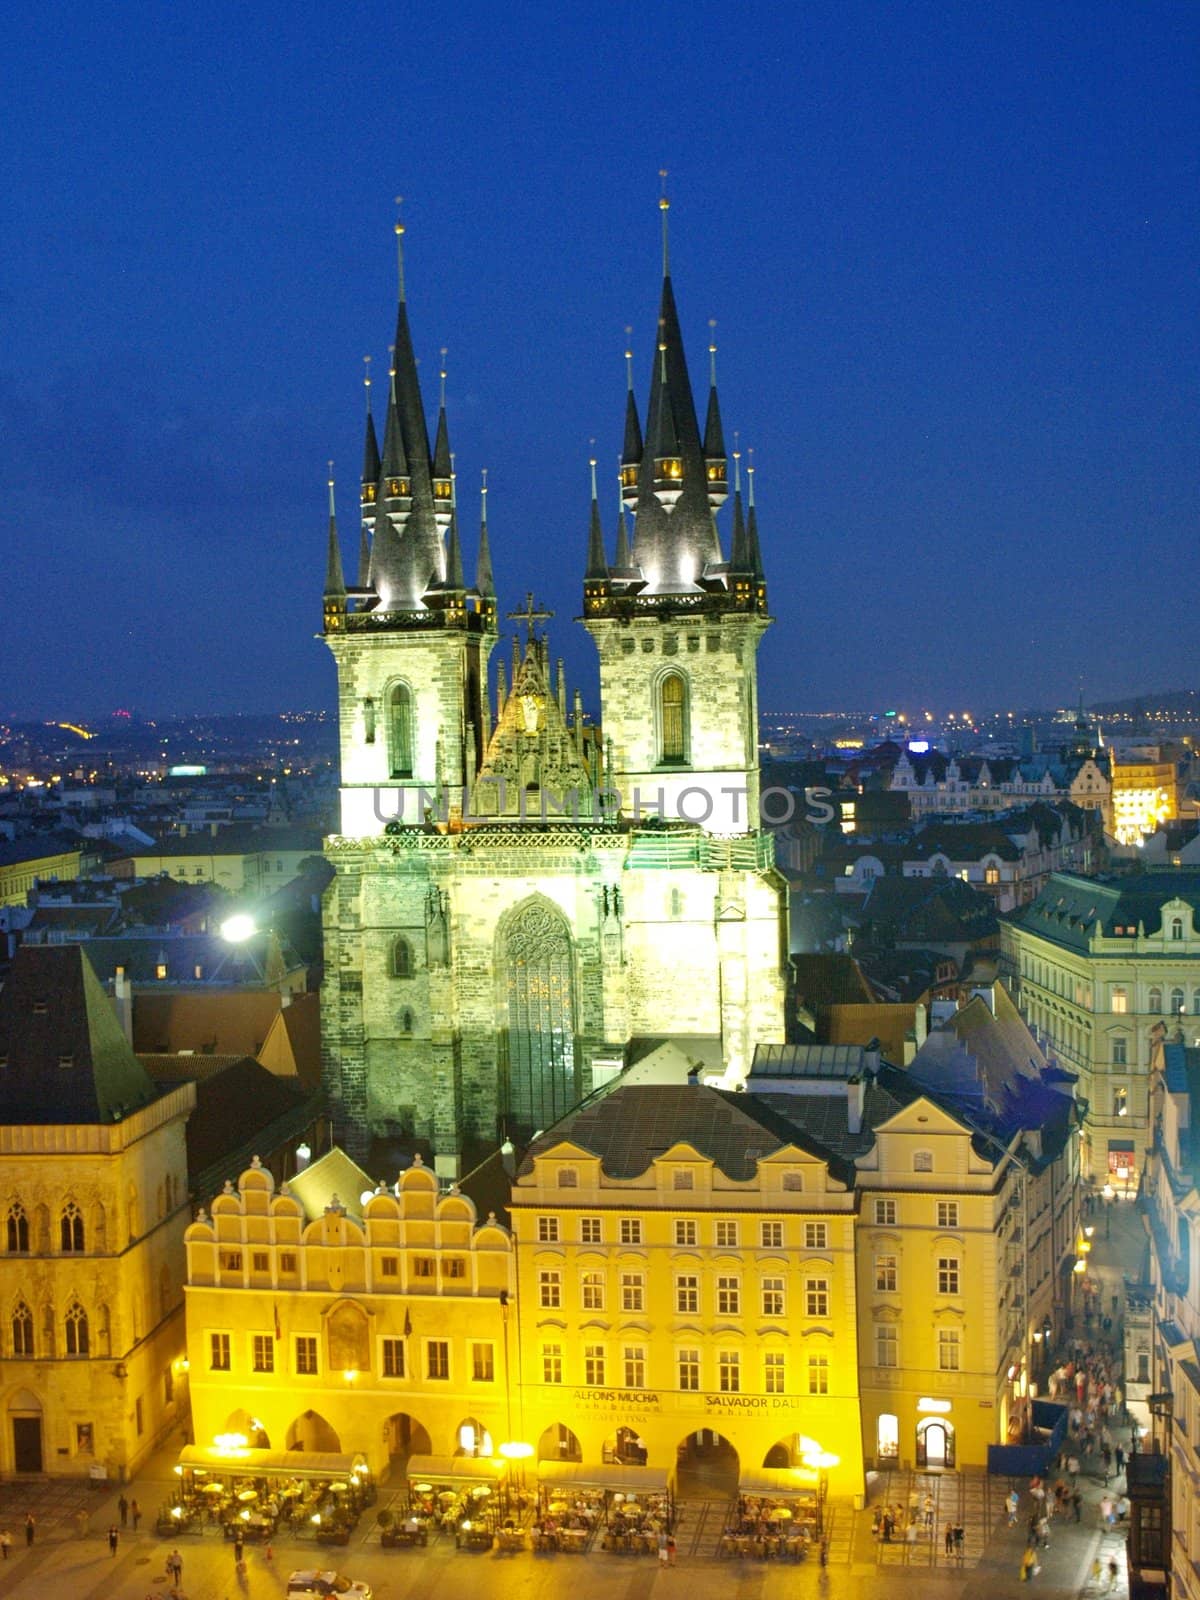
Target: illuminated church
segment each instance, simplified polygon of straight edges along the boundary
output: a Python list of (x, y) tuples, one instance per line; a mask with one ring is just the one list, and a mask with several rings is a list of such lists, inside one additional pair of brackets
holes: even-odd
[(546, 1128), (590, 1092), (670, 1039), (685, 1058), (730, 1083), (744, 1080), (757, 1042), (783, 1039), (786, 894), (758, 814), (756, 651), (769, 619), (751, 476), (744, 506), (736, 461), (725, 542), (717, 518), (730, 491), (714, 368), (701, 431), (667, 261), (664, 201), (663, 283), (647, 402), (639, 414), (630, 367), (621, 462), (622, 507), (611, 558), (594, 485), (583, 559), (583, 621), (600, 652), (601, 716), (593, 725), (553, 671), (535, 604), (526, 604), (523, 643), (492, 664), (500, 630), (484, 499), (473, 582), (467, 581), (444, 394), (431, 447), (409, 321), (399, 223), (399, 303), (381, 446), (368, 403), (357, 566), (349, 583), (331, 498), (323, 633), (338, 666), (341, 830), (325, 844), (336, 875), (325, 899), (324, 1074), (342, 1141), (361, 1151), (374, 1137), (428, 1140), (442, 1174), (457, 1175), (465, 1152)]

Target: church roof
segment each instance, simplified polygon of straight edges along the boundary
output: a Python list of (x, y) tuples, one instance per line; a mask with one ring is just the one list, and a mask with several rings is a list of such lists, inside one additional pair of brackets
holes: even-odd
[(592, 779), (557, 699), (551, 691), (545, 660), (545, 642), (530, 636), (486, 750), (472, 800), (472, 813), (478, 817), (500, 816), (542, 821), (543, 800), (557, 812), (573, 793), (578, 796), (578, 816), (592, 815)]
[(0, 999), (0, 1121), (7, 1125), (111, 1123), (159, 1098), (160, 1091), (127, 1042), (111, 1005), (81, 946), (20, 947)]

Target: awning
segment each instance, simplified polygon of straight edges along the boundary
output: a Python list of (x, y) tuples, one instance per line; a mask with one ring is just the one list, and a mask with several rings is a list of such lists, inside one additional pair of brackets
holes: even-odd
[(547, 1460), (538, 1463), (538, 1479), (541, 1484), (629, 1493), (665, 1493), (668, 1488), (668, 1471), (664, 1468), (620, 1463), (592, 1464)]
[(433, 1483), (456, 1482), (497, 1483), (506, 1475), (507, 1463), (503, 1458), (492, 1457), (411, 1455), (406, 1464), (406, 1477), (411, 1482), (428, 1482)]
[(180, 1453), (177, 1464), (185, 1470), (201, 1470), (209, 1474), (240, 1477), (281, 1476), (311, 1480), (349, 1479), (357, 1468), (366, 1473), (367, 1461), (363, 1454), (319, 1453), (295, 1451), (275, 1451), (252, 1448), (231, 1452), (188, 1445)]
[(762, 1468), (742, 1472), (739, 1479), (739, 1493), (780, 1498), (799, 1498), (815, 1501), (817, 1496), (818, 1475), (815, 1469), (799, 1468)]

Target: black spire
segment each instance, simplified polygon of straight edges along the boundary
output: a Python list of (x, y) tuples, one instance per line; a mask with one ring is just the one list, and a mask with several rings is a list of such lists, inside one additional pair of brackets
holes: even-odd
[(758, 532), (755, 501), (753, 452), (751, 449), (748, 464), (748, 499), (747, 548), (751, 571), (757, 580), (762, 580), (765, 576), (763, 568)]
[(409, 497), (409, 476), (397, 401), (396, 374), (394, 365), (389, 375), (389, 396), (386, 419), (382, 462), (376, 450), (376, 477), (382, 474), (387, 483), (390, 498)]
[(458, 529), (456, 507), (452, 503), (450, 519), (446, 563), (447, 569), (445, 588), (455, 591), (461, 591), (465, 589), (464, 573)]
[[(623, 503), (631, 509), (637, 502), (639, 468), (643, 457), (643, 439), (633, 386), (632, 350), (627, 346), (625, 353), (627, 372), (627, 391), (623, 448), (620, 463), (620, 477)], [(627, 328), (625, 333), (630, 334), (632, 330)]]
[(584, 580), (605, 581), (608, 577), (608, 568), (605, 556), (603, 533), (597, 494), (595, 457), (590, 460), (591, 488), (591, 507), (588, 550), (588, 562)]
[(324, 591), (325, 597), (340, 597), (344, 600), (346, 591), (336, 517), (334, 494), (334, 482), (331, 463), (328, 483), (329, 501), (329, 516), (327, 570)]
[(364, 456), (361, 482), (365, 491), (368, 485), (373, 489), (378, 482), (381, 466), (381, 460), (371, 405), (371, 381), (369, 371), (365, 379), (366, 399), (366, 410)]
[(482, 598), (494, 598), (495, 594), (487, 515), (487, 472), (484, 468), (481, 490), (481, 520), (476, 575), (476, 589)]
[(371, 556), (371, 544), (367, 521), (364, 516), (361, 523), (358, 572), (358, 588), (363, 589), (369, 588), (370, 578)]
[(744, 518), (741, 485), (740, 451), (735, 448), (733, 457), (734, 461), (734, 495), (733, 528), (730, 565), (731, 572), (745, 574), (751, 571), (750, 551)]

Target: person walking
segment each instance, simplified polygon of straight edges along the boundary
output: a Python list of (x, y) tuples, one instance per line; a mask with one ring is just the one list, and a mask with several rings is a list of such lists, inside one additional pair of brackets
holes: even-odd
[(27, 1547), (32, 1547), (35, 1540), (36, 1524), (32, 1513), (28, 1513), (25, 1520), (25, 1535)]
[(128, 1524), (129, 1503), (122, 1492), (117, 1504), (121, 1527), (126, 1528)]
[(1119, 1566), (1116, 1557), (1110, 1557), (1107, 1566), (1107, 1580), (1105, 1592), (1109, 1592), (1116, 1586), (1119, 1575)]
[(1078, 1524), (1081, 1520), (1081, 1515), (1082, 1497), (1079, 1490), (1075, 1489), (1071, 1495), (1071, 1502), (1073, 1511), (1074, 1521)]
[(119, 1529), (115, 1524), (110, 1526), (107, 1537), (111, 1556), (115, 1558), (117, 1552), (119, 1541)]
[(1008, 1494), (1006, 1501), (1008, 1516), (1008, 1526), (1012, 1527), (1016, 1525), (1019, 1506), (1019, 1495), (1015, 1487)]
[(175, 1587), (180, 1586), (182, 1573), (182, 1558), (177, 1547), (170, 1552), (166, 1563), (167, 1571)]
[(12, 1537), (9, 1531), (6, 1529), (0, 1532), (0, 1558), (7, 1561), (12, 1542)]
[(945, 1526), (944, 1535), (944, 1543), (945, 1555), (949, 1557), (953, 1554), (954, 1542), (954, 1530), (952, 1524), (947, 1522)]
[(243, 1560), (244, 1546), (244, 1540), (240, 1529), (236, 1534), (234, 1544), (235, 1566), (240, 1566)]
[(140, 1508), (137, 1500), (133, 1499), (130, 1503), (129, 1511), (133, 1529), (136, 1535), (141, 1516)]

